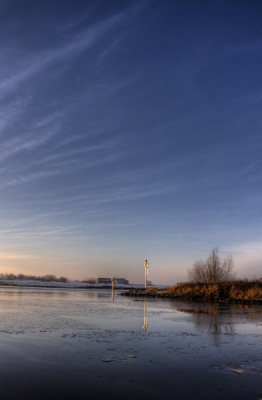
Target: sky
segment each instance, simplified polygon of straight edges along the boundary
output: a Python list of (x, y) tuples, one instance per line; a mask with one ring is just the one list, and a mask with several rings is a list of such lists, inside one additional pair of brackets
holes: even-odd
[(262, 156), (262, 23), (262, 1), (194, 1), (173, 1), (43, 0), (0, 0), (0, 240), (0, 272), (42, 275), (49, 273), (80, 280), (90, 277), (124, 277), (132, 283), (144, 283), (144, 259), (149, 261), (148, 278), (155, 284), (174, 284), (188, 279), (187, 271), (197, 259), (206, 259), (213, 248), (218, 245), (221, 257), (232, 254), (238, 278), (262, 278)]

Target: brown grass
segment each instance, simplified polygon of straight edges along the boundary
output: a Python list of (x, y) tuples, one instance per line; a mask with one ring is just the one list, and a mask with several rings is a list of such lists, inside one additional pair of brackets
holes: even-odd
[(191, 282), (179, 284), (170, 288), (165, 292), (172, 297), (186, 298), (199, 299), (203, 298), (206, 299), (216, 299), (245, 300), (249, 301), (256, 300), (262, 300), (262, 281), (241, 281), (239, 280), (237, 281), (219, 282), (210, 284), (204, 283), (193, 283)]

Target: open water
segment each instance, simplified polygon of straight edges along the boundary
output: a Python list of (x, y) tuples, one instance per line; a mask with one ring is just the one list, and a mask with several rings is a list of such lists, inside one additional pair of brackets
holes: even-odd
[(251, 306), (221, 305), (213, 303), (200, 303), (159, 299), (141, 299), (121, 296), (108, 290), (59, 289), (0, 287), (0, 400), (13, 399), (138, 399), (181, 399), (190, 400), (207, 399), (258, 400), (262, 398), (262, 306)]

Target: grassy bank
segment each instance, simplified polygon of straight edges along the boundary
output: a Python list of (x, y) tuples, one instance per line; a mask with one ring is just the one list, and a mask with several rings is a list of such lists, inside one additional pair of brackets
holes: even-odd
[(238, 280), (233, 281), (228, 281), (208, 284), (206, 283), (196, 283), (190, 282), (178, 284), (170, 288), (147, 288), (149, 289), (134, 288), (128, 291), (121, 293), (121, 295), (127, 296), (150, 297), (178, 299), (193, 300), (204, 300), (224, 302), (235, 303), (249, 303), (262, 304), (262, 281), (256, 280), (257, 281)]
[(206, 299), (214, 300), (217, 299), (226, 299), (238, 301), (253, 301), (262, 300), (262, 281), (246, 281), (236, 280), (238, 281), (233, 281), (213, 283), (208, 284), (206, 283), (195, 283), (191, 282), (178, 284), (165, 291), (169, 298)]

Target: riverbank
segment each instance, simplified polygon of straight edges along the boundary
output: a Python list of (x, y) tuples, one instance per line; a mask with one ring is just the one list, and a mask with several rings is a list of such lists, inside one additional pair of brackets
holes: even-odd
[[(18, 287), (47, 288), (51, 288), (58, 289), (56, 288), (79, 289), (108, 289), (112, 290), (112, 284), (98, 283), (93, 284), (81, 281), (77, 281), (61, 282), (54, 281), (46, 282), (48, 281), (28, 280), (12, 280), (0, 279), (0, 286), (9, 287), (14, 287), (12, 286)], [(130, 284), (115, 284), (115, 290), (129, 290), (133, 288), (137, 288), (142, 289), (144, 285)], [(161, 286), (158, 287), (161, 288)]]
[[(66, 283), (62, 282), (56, 282), (54, 281), (48, 282), (33, 280), (13, 280), (15, 281), (7, 280), (0, 280), (0, 286), (9, 287), (27, 287), (36, 288), (51, 288), (56, 289), (60, 288), (67, 289), (108, 289), (112, 290), (112, 284), (89, 284), (85, 282), (80, 282), (74, 281)], [(127, 285), (115, 284), (115, 290), (127, 290), (135, 286)]]
[(136, 288), (130, 290), (120, 294), (124, 296), (137, 296), (155, 298), (183, 299), (185, 300), (208, 301), (212, 301), (224, 303), (243, 304), (262, 304), (262, 281), (231, 281), (229, 282), (221, 282), (209, 284), (203, 283), (195, 283), (191, 282), (178, 284), (170, 288), (150, 288), (146, 289)]

